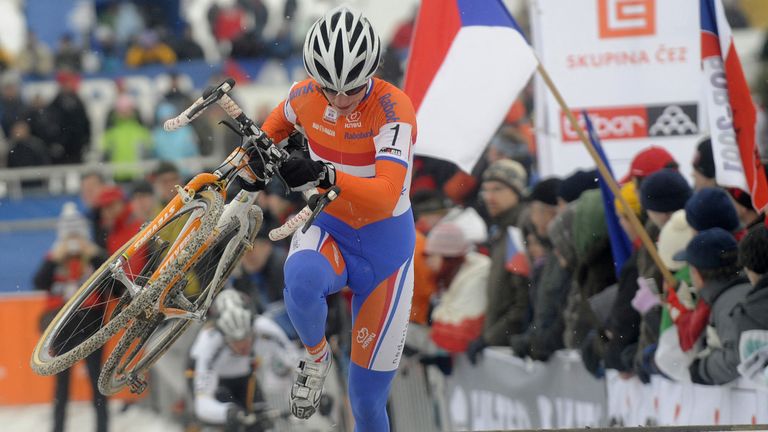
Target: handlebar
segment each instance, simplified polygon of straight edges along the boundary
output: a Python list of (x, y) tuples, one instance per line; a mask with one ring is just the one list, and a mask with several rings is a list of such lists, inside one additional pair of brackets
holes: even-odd
[[(187, 125), (211, 105), (217, 104), (238, 124), (240, 132), (258, 146), (260, 151), (265, 158), (264, 170), (271, 177), (279, 174), (278, 169), (281, 163), (289, 157), (288, 153), (274, 144), (270, 138), (249, 118), (245, 115), (242, 109), (228, 94), (236, 84), (234, 79), (228, 78), (218, 86), (207, 89), (192, 105), (176, 117), (168, 120), (164, 124), (164, 129), (169, 132)], [(322, 195), (315, 187), (302, 193), (309, 204), (281, 226), (270, 231), (269, 238), (274, 241), (280, 240), (289, 236), (304, 224), (302, 232), (306, 232), (316, 217), (327, 205), (338, 197), (340, 189), (335, 186)]]

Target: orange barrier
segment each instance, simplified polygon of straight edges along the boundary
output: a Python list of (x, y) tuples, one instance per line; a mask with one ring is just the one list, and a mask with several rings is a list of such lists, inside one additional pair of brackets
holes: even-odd
[[(55, 377), (44, 377), (36, 375), (28, 365), (32, 351), (40, 336), (38, 328), (39, 319), (44, 310), (46, 295), (42, 293), (27, 293), (19, 295), (0, 296), (0, 405), (17, 405), (39, 403), (49, 403), (53, 401)], [(86, 366), (82, 361), (73, 366), (70, 388), (70, 400), (82, 401), (91, 399), (91, 390)], [(112, 397), (118, 399), (136, 399), (140, 397), (125, 390)], [(114, 337), (107, 344), (104, 350), (105, 354), (111, 352), (118, 339)]]

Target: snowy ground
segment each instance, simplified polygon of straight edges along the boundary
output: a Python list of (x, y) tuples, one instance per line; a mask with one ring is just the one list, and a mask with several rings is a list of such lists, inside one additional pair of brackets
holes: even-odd
[[(135, 403), (124, 410), (124, 404), (119, 401), (111, 401), (110, 406), (109, 432), (184, 432), (183, 426), (166, 417), (162, 416), (150, 409)], [(0, 432), (44, 432), (52, 430), (52, 405), (48, 404), (21, 406), (0, 406)], [(95, 415), (91, 402), (71, 402), (68, 407), (65, 432), (89, 432), (95, 430)], [(338, 431), (340, 427), (331, 424), (320, 416), (315, 416), (307, 422), (293, 420), (289, 423), (281, 422), (276, 430), (294, 432), (315, 432)]]
[[(113, 401), (110, 405), (110, 432), (128, 432), (132, 431), (153, 432), (183, 432), (182, 427), (144, 407), (134, 405), (123, 412), (123, 402)], [(7, 432), (13, 432), (48, 431), (52, 429), (52, 405), (48, 404), (40, 405), (14, 406), (0, 406), (0, 430)], [(95, 414), (91, 403), (85, 402), (71, 402), (68, 407), (65, 431), (89, 432), (95, 429)]]

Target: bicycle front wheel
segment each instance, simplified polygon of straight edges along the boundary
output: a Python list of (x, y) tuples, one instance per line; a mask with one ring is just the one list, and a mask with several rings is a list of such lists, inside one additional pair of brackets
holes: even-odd
[[(222, 211), (223, 197), (215, 191), (205, 190), (196, 194), (195, 198), (166, 220), (162, 221), (155, 234), (138, 248), (131, 247), (139, 240), (137, 235), (108, 259), (65, 304), (43, 333), (32, 354), (30, 366), (38, 375), (52, 375), (62, 371), (96, 350), (143, 311), (149, 311), (157, 300), (163, 287), (167, 285), (190, 258), (191, 252), (197, 250), (210, 235)], [(178, 240), (186, 241), (184, 249), (159, 268)]]

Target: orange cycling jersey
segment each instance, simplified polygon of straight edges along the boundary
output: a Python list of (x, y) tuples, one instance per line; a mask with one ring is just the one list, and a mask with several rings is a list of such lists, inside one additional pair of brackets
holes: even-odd
[(415, 142), (417, 130), (414, 108), (408, 96), (392, 84), (373, 78), (369, 83), (364, 97), (354, 112), (342, 117), (329, 104), (316, 81), (309, 79), (293, 84), (288, 97), (270, 113), (263, 126), (263, 130), (276, 142), (282, 141), (295, 129), (307, 136), (311, 159), (332, 162), (336, 168), (336, 183), (341, 189), (340, 197), (327, 207), (326, 212), (356, 229), (374, 222), (401, 215), (410, 209), (409, 192), (412, 161), (412, 147)]

